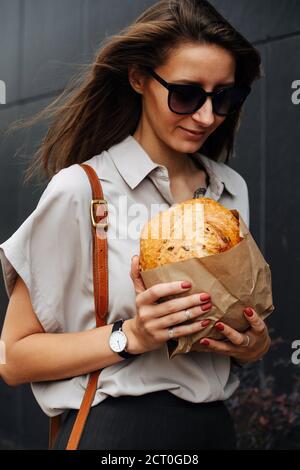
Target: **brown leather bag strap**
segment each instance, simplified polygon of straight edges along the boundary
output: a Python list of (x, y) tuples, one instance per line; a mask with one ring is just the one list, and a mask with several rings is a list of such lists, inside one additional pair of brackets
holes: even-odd
[[(107, 201), (104, 199), (101, 184), (97, 174), (93, 168), (86, 164), (79, 165), (84, 169), (89, 179), (92, 190), (92, 199), (90, 208), (93, 248), (93, 274), (96, 327), (105, 326), (108, 309), (108, 253), (107, 238), (106, 234), (108, 226), (108, 210)], [(67, 445), (66, 450), (73, 450), (77, 449), (97, 388), (98, 380), (99, 375), (102, 369), (90, 373), (88, 384)], [(49, 438), (49, 448), (53, 447), (57, 433), (59, 428), (61, 415), (51, 418)]]

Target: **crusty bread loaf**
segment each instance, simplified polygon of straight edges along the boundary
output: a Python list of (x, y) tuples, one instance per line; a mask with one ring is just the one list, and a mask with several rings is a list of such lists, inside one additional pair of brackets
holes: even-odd
[(143, 271), (161, 266), (165, 264), (181, 261), (196, 257), (202, 257), (223, 252), (233, 247), (241, 241), (238, 217), (231, 211), (212, 199), (203, 197), (201, 198), (188, 200), (172, 206), (166, 211), (160, 212), (142, 228), (140, 242), (140, 269)]

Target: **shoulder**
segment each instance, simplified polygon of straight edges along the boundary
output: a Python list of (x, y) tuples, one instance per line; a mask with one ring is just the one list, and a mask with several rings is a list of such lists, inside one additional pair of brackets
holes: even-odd
[(78, 164), (74, 164), (66, 168), (61, 169), (60, 171), (53, 176), (48, 185), (48, 188), (55, 192), (63, 195), (76, 197), (85, 194), (90, 186), (88, 178), (83, 168)]
[[(80, 202), (83, 203), (90, 202), (92, 195), (92, 191), (90, 182), (88, 176), (83, 168), (78, 164), (74, 164), (70, 166), (62, 169), (55, 174), (49, 182), (41, 198), (41, 202), (45, 199), (54, 198), (67, 203), (72, 202), (76, 204)], [(93, 162), (94, 158), (83, 163), (87, 164), (95, 169)]]

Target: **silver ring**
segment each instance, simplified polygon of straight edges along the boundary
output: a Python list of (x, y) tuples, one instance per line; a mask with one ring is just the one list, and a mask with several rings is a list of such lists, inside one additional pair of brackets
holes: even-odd
[(244, 347), (248, 347), (250, 343), (250, 339), (249, 335), (245, 334), (247, 335), (245, 335), (247, 340), (246, 344), (243, 343), (242, 346)]
[(168, 330), (168, 332), (169, 338), (173, 338), (174, 334), (174, 328), (173, 327), (169, 327)]
[(188, 319), (192, 318), (192, 312), (191, 311), (187, 309), (186, 311), (185, 309), (185, 311), (186, 320), (190, 320)]

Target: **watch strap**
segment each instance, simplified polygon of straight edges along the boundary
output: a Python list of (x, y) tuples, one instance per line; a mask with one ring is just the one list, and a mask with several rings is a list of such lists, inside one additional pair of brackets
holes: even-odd
[(122, 319), (115, 321), (113, 325), (112, 332), (118, 331), (118, 330), (122, 329), (122, 327), (124, 320)]
[[(123, 331), (122, 328), (124, 321), (125, 320), (121, 319), (114, 322), (112, 330), (112, 333), (119, 330)], [(132, 354), (124, 350), (117, 353), (121, 356), (121, 357), (127, 359), (136, 357), (140, 355), (141, 354)], [(125, 334), (124, 331), (123, 333)]]

